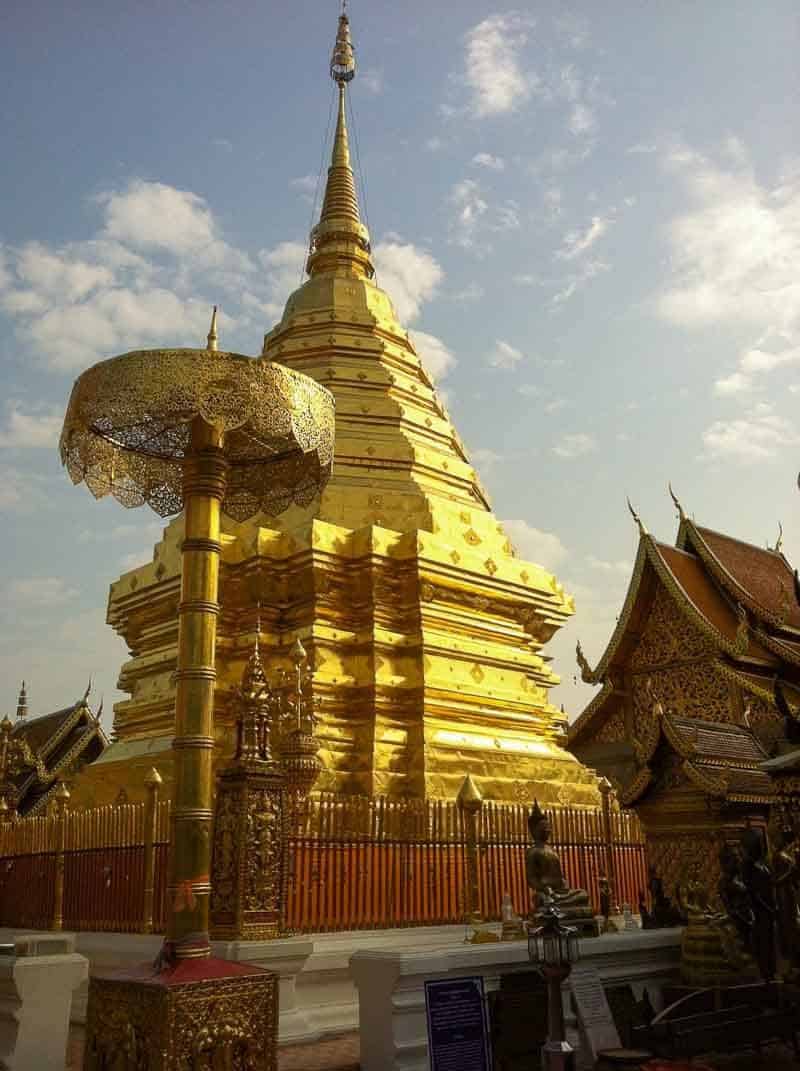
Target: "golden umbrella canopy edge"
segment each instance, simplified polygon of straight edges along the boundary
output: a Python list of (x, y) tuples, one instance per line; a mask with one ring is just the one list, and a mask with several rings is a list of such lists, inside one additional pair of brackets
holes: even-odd
[(334, 401), (330, 392), (308, 376), (273, 362), (215, 349), (180, 349), (136, 350), (95, 364), (78, 377), (72, 391), (59, 444), (60, 455), (73, 483), (85, 482), (95, 498), (111, 495), (129, 509), (146, 504), (164, 518), (183, 509), (184, 464), (189, 448), (192, 422), (199, 417), (221, 435), (228, 469), (226, 490), (221, 509), (240, 522), (260, 512), (276, 517), (293, 503), (306, 506), (323, 487), (333, 467)]

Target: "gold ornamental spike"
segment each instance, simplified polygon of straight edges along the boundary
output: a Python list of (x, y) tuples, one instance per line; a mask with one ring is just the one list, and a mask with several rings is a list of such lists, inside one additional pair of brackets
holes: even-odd
[(307, 653), (298, 636), (295, 640), (289, 652), (290, 658), (295, 666), (300, 666), (307, 658)]
[(480, 804), (483, 798), (471, 775), (467, 774), (463, 781), (457, 797), (458, 804), (463, 808), (473, 807)]
[(214, 304), (213, 309), (211, 323), (209, 332), (207, 336), (207, 349), (211, 351), (218, 351), (217, 320), (217, 306)]
[(152, 767), (144, 779), (144, 784), (147, 786), (159, 786), (164, 782), (156, 767)]
[(25, 681), (23, 679), (19, 695), (16, 713), (17, 719), (21, 719), (27, 716), (28, 712), (28, 707)]

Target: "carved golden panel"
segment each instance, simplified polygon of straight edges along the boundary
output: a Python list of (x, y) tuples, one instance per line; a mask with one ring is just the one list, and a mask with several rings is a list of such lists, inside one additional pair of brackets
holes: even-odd
[(639, 671), (687, 658), (695, 658), (705, 655), (711, 657), (716, 653), (712, 641), (686, 618), (678, 609), (673, 599), (664, 588), (658, 587), (645, 628), (629, 663), (632, 670)]

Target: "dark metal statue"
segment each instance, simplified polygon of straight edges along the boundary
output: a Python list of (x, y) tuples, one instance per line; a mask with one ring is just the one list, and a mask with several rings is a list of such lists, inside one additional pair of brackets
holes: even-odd
[(641, 911), (644, 900), (643, 893), (640, 893), (640, 912), (642, 912), (642, 928), (647, 929), (653, 929), (679, 926), (685, 923), (685, 918), (680, 910), (665, 893), (662, 880), (651, 865), (648, 874), (648, 881), (651, 897), (652, 911)]
[(726, 914), (734, 926), (743, 944), (748, 949), (752, 947), (752, 932), (755, 919), (749, 892), (742, 877), (742, 857), (738, 846), (723, 842), (720, 847), (719, 858), (721, 874), (718, 885), (718, 895)]
[(778, 846), (773, 855), (772, 863), (777, 911), (778, 935), (778, 945), (782, 957), (795, 965), (800, 961), (800, 922), (798, 904), (798, 880), (800, 880), (800, 868), (797, 861), (794, 830), (783, 827), (778, 836)]
[(777, 967), (776, 944), (776, 928), (777, 910), (773, 874), (766, 857), (766, 840), (762, 831), (756, 828), (747, 828), (741, 838), (743, 857), (742, 878), (748, 892), (753, 913), (752, 940), (751, 949), (763, 979), (768, 982), (775, 978)]

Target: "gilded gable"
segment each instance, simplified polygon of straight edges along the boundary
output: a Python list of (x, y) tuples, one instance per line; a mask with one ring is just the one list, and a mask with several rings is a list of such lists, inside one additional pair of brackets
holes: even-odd
[(687, 615), (678, 608), (675, 601), (665, 588), (658, 586), (642, 636), (630, 659), (630, 669), (640, 672), (650, 667), (661, 666), (684, 659), (715, 655), (715, 648), (713, 641), (688, 619)]

